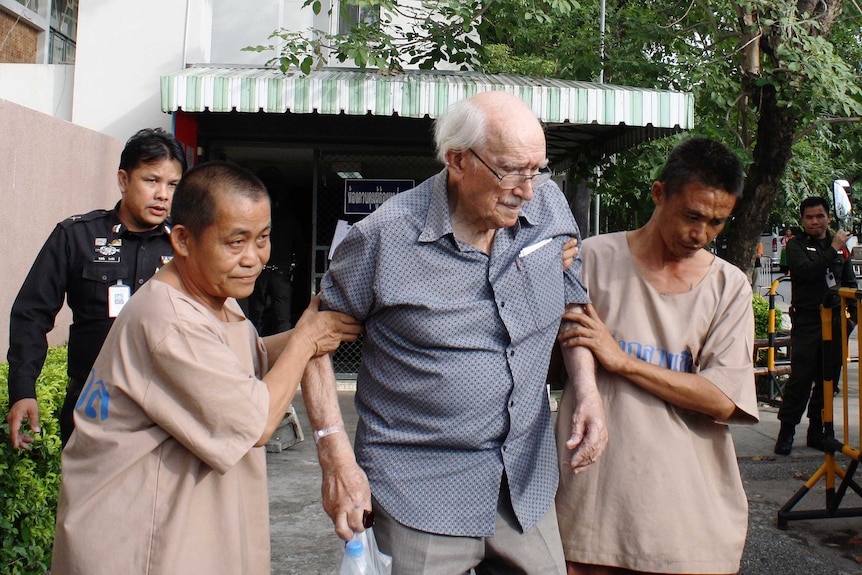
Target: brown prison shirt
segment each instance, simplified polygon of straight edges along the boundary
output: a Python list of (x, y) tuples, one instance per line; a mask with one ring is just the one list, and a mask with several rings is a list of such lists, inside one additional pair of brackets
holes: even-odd
[(231, 322), (218, 321), (204, 306), (155, 278), (135, 293), (114, 323), (75, 409), (76, 430), (62, 455), (62, 480), (52, 563), (52, 575), (90, 575), (127, 573), (168, 574), (270, 574), (269, 524), (265, 449), (253, 447), (263, 431), (269, 404), (268, 387), (259, 379), (268, 367), (266, 353), (261, 341), (235, 301), (228, 300)]
[[(556, 502), (565, 555), (568, 561), (614, 566), (654, 573), (737, 573), (747, 532), (747, 503), (728, 426), (705, 415), (677, 408), (620, 376), (598, 368), (597, 381), (604, 405), (609, 438), (607, 450), (593, 468), (575, 478), (570, 471), (565, 445), (571, 413), (563, 400), (558, 418), (558, 449), (561, 454), (561, 480)], [(737, 405), (734, 423), (756, 423), (758, 415), (752, 360), (754, 327), (751, 287), (740, 270), (716, 257), (703, 280), (689, 292), (671, 295), (659, 293), (639, 275), (632, 260), (625, 232), (589, 238), (583, 244), (584, 277), (596, 310), (623, 349), (641, 359), (679, 371), (698, 374), (713, 383)]]

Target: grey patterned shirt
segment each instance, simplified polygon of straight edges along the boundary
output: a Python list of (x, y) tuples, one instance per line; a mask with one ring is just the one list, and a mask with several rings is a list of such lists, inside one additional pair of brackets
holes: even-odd
[(570, 236), (578, 236), (578, 229), (563, 195), (554, 182), (545, 183), (522, 208), (519, 224), (497, 231), (490, 256), (454, 238), (447, 202), (446, 171), (388, 200), (375, 212), (355, 225), (337, 249), (323, 284), (324, 306), (350, 314), (365, 323), (366, 331), (355, 399), (360, 418), (356, 440), (357, 460), (369, 477), (372, 493), (387, 512), (404, 525), (424, 531), (458, 536), (492, 536), (502, 475), (505, 470), (516, 516), (525, 531), (552, 506), (558, 480), (557, 459), (545, 386), (549, 357), (566, 303), (589, 301), (580, 277), (580, 258), (564, 274), (561, 262), (562, 246)]

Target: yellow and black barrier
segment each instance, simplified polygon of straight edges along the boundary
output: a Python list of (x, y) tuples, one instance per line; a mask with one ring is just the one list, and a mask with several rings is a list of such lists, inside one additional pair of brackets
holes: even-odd
[(767, 378), (764, 382), (758, 384), (757, 391), (758, 400), (774, 406), (780, 406), (783, 394), (783, 384), (777, 377), (791, 373), (789, 362), (778, 364), (776, 360), (776, 348), (787, 347), (791, 341), (789, 337), (778, 338), (776, 332), (776, 313), (775, 300), (780, 282), (790, 280), (790, 276), (785, 275), (778, 278), (772, 282), (768, 291), (768, 316), (767, 337), (765, 341), (759, 339), (755, 341), (755, 359), (759, 350), (765, 349), (767, 353), (767, 359), (766, 366), (755, 366), (755, 376)]
[[(789, 520), (797, 520), (862, 516), (862, 507), (840, 508), (848, 488), (862, 496), (862, 487), (853, 479), (862, 453), (859, 448), (850, 446), (848, 346), (848, 327), (846, 321), (841, 321), (841, 342), (833, 342), (833, 313), (847, 314), (847, 301), (862, 299), (862, 291), (849, 288), (841, 288), (830, 292), (821, 309), (824, 374), (831, 374), (829, 363), (831, 356), (832, 346), (840, 344), (842, 348), (842, 379), (843, 439), (835, 438), (833, 397), (834, 381), (830, 378), (823, 378), (824, 408), (822, 416), (824, 427), (824, 463), (816, 471), (778, 512), (778, 528), (787, 529)], [(825, 482), (825, 509), (792, 510), (822, 478)], [(858, 397), (860, 420), (855, 422), (859, 434), (856, 445), (862, 445), (862, 393)], [(843, 454), (850, 459), (846, 470), (837, 463), (835, 454)], [(859, 311), (862, 305), (857, 305), (855, 323), (859, 324)], [(860, 386), (856, 389), (862, 389), (862, 372), (857, 371)], [(840, 298), (840, 306), (834, 306), (836, 298)], [(836, 477), (841, 480), (836, 490)]]

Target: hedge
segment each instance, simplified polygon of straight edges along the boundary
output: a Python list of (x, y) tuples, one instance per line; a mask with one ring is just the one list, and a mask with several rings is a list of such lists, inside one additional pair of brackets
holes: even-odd
[(0, 575), (42, 575), (49, 569), (55, 528), (55, 517), (61, 478), (60, 473), (61, 443), (58, 418), (65, 394), (67, 379), (67, 351), (65, 347), (51, 347), (48, 352), (47, 360), (37, 383), (41, 433), (37, 436), (29, 451), (13, 449), (9, 439), (9, 427), (4, 418), (9, 409), (8, 386), (8, 363), (0, 363), (0, 411), (2, 418), (0, 429)]
[[(767, 299), (754, 292), (752, 301), (755, 320), (755, 338), (762, 339), (768, 337), (768, 320), (769, 304)], [(783, 312), (779, 309), (775, 307), (775, 333), (781, 331), (783, 324)]]

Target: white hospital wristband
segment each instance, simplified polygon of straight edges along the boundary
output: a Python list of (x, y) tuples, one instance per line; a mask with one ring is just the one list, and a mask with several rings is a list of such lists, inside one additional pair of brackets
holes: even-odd
[(342, 432), (347, 433), (343, 425), (336, 425), (313, 431), (313, 436), (315, 444), (317, 444), (321, 438), (337, 433)]

